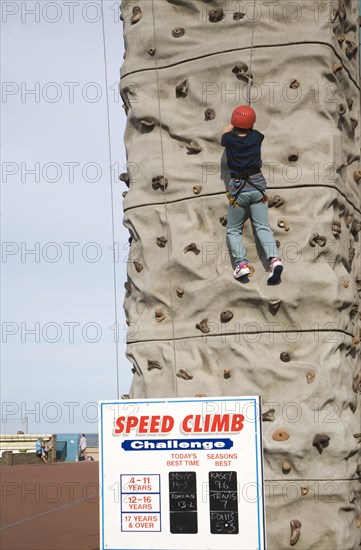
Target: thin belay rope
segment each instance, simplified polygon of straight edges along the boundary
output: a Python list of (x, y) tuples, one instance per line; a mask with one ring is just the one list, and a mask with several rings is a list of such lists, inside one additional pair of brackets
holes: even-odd
[(254, 0), (253, 5), (253, 12), (252, 27), (251, 40), (250, 59), (249, 74), (247, 88), (247, 106), (250, 106), (251, 102), (251, 90), (253, 83), (252, 66), (253, 56), (254, 38), (255, 16), (256, 4), (256, 0)]
[(111, 148), (110, 125), (109, 100), (108, 93), (107, 61), (106, 55), (105, 36), (105, 28), (104, 17), (103, 0), (101, 0), (101, 14), (102, 24), (103, 44), (104, 66), (105, 75), (106, 95), (107, 124), (108, 138), (108, 149), (109, 165), (110, 187), (111, 215), (113, 262), (113, 285), (114, 301), (115, 339), (116, 372), (116, 395), (118, 400), (120, 398), (119, 391), (120, 393), (119, 382), (119, 357), (118, 334), (117, 300), (116, 277), (116, 267), (115, 244), (114, 204), (114, 200), (113, 181), (111, 167)]
[[(167, 253), (169, 288), (171, 316), (172, 336), (173, 352), (174, 368), (174, 384), (177, 398), (179, 394), (178, 390), (177, 371), (177, 361), (175, 345), (175, 329), (173, 315), (173, 299), (171, 269), (170, 246), (166, 246)], [(161, 109), (160, 96), (159, 73), (157, 58), (157, 48), (155, 26), (154, 4), (154, 0), (152, 0), (153, 33), (155, 53), (157, 88), (158, 110), (160, 129), (160, 140), (162, 164), (163, 177), (165, 177), (164, 154), (162, 130), (162, 124)], [(167, 192), (165, 186), (164, 191), (164, 205), (166, 229), (168, 242), (170, 241), (169, 236), (169, 229), (167, 207)]]

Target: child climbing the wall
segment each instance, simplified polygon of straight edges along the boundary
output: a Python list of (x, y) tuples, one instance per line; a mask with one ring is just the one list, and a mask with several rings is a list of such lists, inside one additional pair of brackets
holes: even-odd
[(268, 219), (268, 198), (266, 194), (266, 182), (261, 171), (262, 162), (261, 157), (261, 145), (265, 135), (253, 129), (256, 118), (256, 112), (249, 106), (239, 106), (233, 111), (230, 123), (223, 131), (221, 144), (225, 147), (228, 166), (231, 173), (231, 177), (227, 194), (229, 201), (227, 220), (227, 238), (228, 244), (235, 268), (233, 276), (237, 279), (250, 274), (249, 262), (245, 248), (242, 241), (242, 233), (247, 207), (249, 207), (251, 220), (266, 256), (270, 261), (270, 268), (267, 283), (276, 285), (280, 280), (283, 267)]

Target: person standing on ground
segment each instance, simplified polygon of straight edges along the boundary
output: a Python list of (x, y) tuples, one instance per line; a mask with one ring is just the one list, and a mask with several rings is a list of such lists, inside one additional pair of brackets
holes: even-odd
[(36, 456), (38, 457), (45, 463), (47, 462), (47, 458), (45, 456), (43, 452), (44, 446), (43, 438), (42, 437), (38, 437), (37, 441), (36, 439), (35, 448)]
[(84, 434), (81, 434), (80, 440), (79, 443), (79, 461), (83, 461), (86, 460), (86, 455), (87, 441)]
[(261, 145), (265, 135), (253, 129), (256, 118), (256, 112), (250, 107), (242, 105), (233, 110), (231, 122), (223, 131), (221, 144), (225, 147), (228, 166), (231, 172), (231, 178), (227, 194), (229, 201), (227, 220), (227, 241), (235, 268), (233, 276), (237, 279), (249, 275), (250, 271), (246, 250), (242, 241), (242, 235), (246, 212), (246, 207), (249, 207), (251, 220), (266, 256), (271, 261), (267, 284), (277, 284), (280, 280), (283, 267), (272, 231), (269, 225), (268, 216), (268, 198), (266, 194), (266, 182), (261, 171), (262, 162), (261, 157)]

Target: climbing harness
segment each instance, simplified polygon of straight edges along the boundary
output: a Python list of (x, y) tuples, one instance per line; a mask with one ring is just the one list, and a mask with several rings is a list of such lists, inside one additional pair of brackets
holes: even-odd
[(234, 196), (230, 196), (229, 192), (227, 195), (229, 200), (229, 204), (233, 206), (238, 206), (237, 199), (247, 183), (262, 194), (262, 199), (258, 202), (267, 202), (268, 198), (267, 194), (260, 188), (254, 184), (250, 178), (250, 176), (260, 173), (261, 170), (258, 168), (251, 168), (243, 170), (242, 172), (236, 174), (232, 174), (232, 178), (235, 182), (243, 180), (243, 183), (242, 183)]

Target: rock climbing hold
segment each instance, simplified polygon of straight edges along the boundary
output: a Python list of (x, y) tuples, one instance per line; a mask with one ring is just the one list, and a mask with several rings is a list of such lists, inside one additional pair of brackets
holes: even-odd
[(360, 230), (361, 232), (361, 222), (359, 221), (353, 220), (352, 224), (351, 225), (351, 233), (355, 236)]
[(233, 313), (229, 310), (223, 310), (220, 315), (220, 319), (221, 323), (226, 323), (230, 321), (233, 317)]
[(262, 414), (262, 421), (274, 421), (274, 419), (275, 409), (269, 409), (269, 410)]
[(342, 231), (341, 226), (341, 222), (338, 220), (333, 220), (332, 225), (332, 232), (334, 236), (338, 236), (341, 232)]
[(181, 287), (176, 287), (176, 293), (178, 297), (182, 298), (184, 294), (184, 289), (180, 288)]
[(353, 220), (353, 215), (348, 215), (345, 220), (346, 227), (349, 228), (350, 228), (350, 226)]
[(127, 172), (125, 173), (121, 173), (119, 176), (119, 180), (124, 182), (127, 186), (129, 189), (129, 176)]
[(222, 8), (221, 7), (217, 7), (209, 11), (209, 21), (213, 23), (220, 22), (224, 17), (224, 12)]
[(278, 429), (272, 434), (272, 438), (276, 441), (285, 441), (289, 439), (289, 434), (286, 430)]
[(185, 29), (180, 27), (178, 27), (172, 30), (172, 35), (174, 38), (178, 38), (182, 37), (185, 33)]
[(288, 460), (284, 460), (282, 463), (282, 471), (284, 474), (288, 474), (291, 471), (292, 467), (291, 463)]
[(352, 349), (354, 349), (359, 345), (360, 341), (360, 336), (358, 335), (354, 335), (352, 339), (352, 341), (351, 345)]
[(313, 233), (312, 237), (310, 238), (309, 243), (311, 247), (315, 247), (317, 243), (320, 247), (324, 247), (325, 246), (327, 241), (326, 237), (322, 236), (321, 236), (317, 233)]
[(127, 292), (130, 293), (132, 292), (132, 287), (130, 282), (128, 281), (124, 283), (124, 287)]
[(276, 299), (274, 300), (270, 300), (269, 302), (269, 306), (272, 311), (277, 312), (281, 304), (281, 300), (280, 299)]
[(351, 503), (355, 502), (361, 495), (361, 490), (352, 490), (350, 494), (349, 501)]
[(339, 63), (335, 63), (334, 65), (333, 63), (332, 70), (334, 74), (335, 74), (342, 70), (343, 69), (343, 65)]
[(361, 432), (359, 433), (353, 434), (355, 439), (358, 441), (356, 441), (358, 444), (361, 443)]
[(337, 169), (336, 167), (336, 172), (340, 173), (342, 170), (348, 167), (348, 163), (347, 162), (343, 162)]
[(186, 145), (186, 147), (189, 155), (190, 154), (197, 154), (201, 152), (202, 151), (202, 147), (194, 141), (191, 141), (190, 143)]
[(130, 399), (130, 398), (129, 394), (122, 394), (121, 397), (122, 400), (126, 400)]
[(197, 246), (196, 243), (190, 243), (190, 244), (185, 247), (184, 246), (183, 252), (185, 253), (189, 252), (193, 252), (196, 256), (197, 255), (201, 252), (200, 251)]
[(143, 266), (140, 262), (136, 261), (133, 261), (133, 264), (137, 272), (139, 273), (143, 270)]
[(347, 105), (350, 111), (351, 110), (352, 110), (354, 104), (354, 100), (350, 98), (348, 99), (346, 99)]
[(202, 188), (202, 186), (200, 185), (196, 185), (194, 186), (193, 187), (193, 192), (196, 196), (197, 195), (201, 192)]
[(294, 80), (291, 80), (290, 84), (290, 88), (295, 89), (299, 88), (300, 86), (300, 82), (296, 79), (292, 79)]
[(202, 322), (196, 324), (196, 328), (200, 330), (201, 332), (206, 334), (210, 332), (210, 329), (208, 325), (208, 319), (204, 319), (200, 321)]
[(356, 284), (357, 291), (360, 292), (361, 290), (361, 276), (359, 275), (357, 275), (355, 280)]
[(147, 51), (150, 56), (154, 56), (156, 52), (156, 49), (154, 48), (148, 48)]
[(348, 58), (350, 58), (357, 52), (358, 48), (357, 44), (354, 42), (350, 40), (346, 40), (347, 47), (346, 48), (345, 52)]
[(355, 520), (355, 524), (357, 528), (360, 528), (361, 526), (361, 514), (357, 516)]
[(290, 545), (293, 546), (297, 543), (300, 537), (300, 530), (302, 525), (300, 521), (296, 519), (290, 521), (291, 533), (290, 541)]
[(152, 186), (154, 190), (156, 190), (160, 189), (161, 191), (165, 191), (167, 188), (168, 184), (168, 180), (163, 175), (159, 175), (152, 178)]
[(227, 379), (231, 378), (232, 374), (232, 373), (230, 368), (224, 368), (224, 372), (223, 376), (226, 380)]
[(358, 120), (356, 118), (352, 117), (350, 118), (351, 124), (351, 126), (354, 131), (357, 128), (358, 124)]
[(344, 104), (340, 104), (339, 107), (339, 116), (344, 116), (347, 111), (347, 109), (345, 105)]
[(178, 375), (176, 376), (185, 380), (189, 380), (193, 379), (193, 375), (189, 373), (188, 369), (182, 368), (180, 369), (179, 369), (176, 375)]
[(361, 170), (359, 170), (355, 172), (354, 171), (353, 178), (356, 183), (359, 183), (361, 180)]
[(132, 374), (138, 373), (137, 372), (137, 371), (135, 367), (133, 366), (131, 369)]
[(349, 281), (348, 279), (344, 279), (343, 282), (343, 286), (344, 288), (348, 288), (349, 286)]
[(176, 86), (176, 97), (179, 98), (185, 98), (188, 94), (188, 86), (187, 79), (185, 79)]
[(209, 108), (205, 110), (204, 115), (206, 121), (209, 121), (215, 119), (216, 115), (215, 109)]
[(307, 495), (309, 491), (309, 487), (305, 485), (301, 486), (301, 496), (305, 496)]
[(122, 192), (122, 197), (125, 198), (128, 193), (129, 192), (126, 191)]
[(154, 309), (155, 317), (156, 321), (160, 323), (161, 322), (165, 319), (165, 315), (162, 309), (163, 308), (158, 307)]
[(156, 244), (160, 247), (164, 248), (166, 245), (168, 241), (168, 239), (164, 236), (160, 236), (162, 237), (157, 237), (156, 242)]
[(360, 374), (355, 377), (354, 376), (353, 383), (353, 390), (355, 393), (360, 392), (361, 394), (361, 374)]
[(150, 371), (154, 369), (161, 370), (162, 370), (163, 366), (161, 366), (160, 362), (156, 360), (152, 360), (148, 359), (147, 362), (147, 369)]
[(319, 454), (322, 454), (324, 448), (328, 447), (330, 439), (329, 435), (323, 434), (316, 434), (313, 439), (312, 445), (318, 449)]
[(280, 357), (281, 361), (285, 362), (289, 362), (291, 361), (291, 357), (289, 353), (290, 352), (282, 352), (280, 355)]
[(337, 36), (337, 39), (340, 45), (342, 45), (342, 43), (346, 40), (346, 36), (345, 34), (341, 34)]
[(289, 162), (295, 162), (297, 161), (299, 157), (298, 153), (290, 153), (288, 158)]
[(245, 63), (241, 63), (239, 64), (234, 66), (232, 70), (232, 72), (237, 76), (246, 77), (250, 76), (248, 74), (248, 67)]
[(134, 6), (132, 10), (132, 15), (130, 19), (130, 21), (132, 25), (137, 23), (138, 22), (139, 22), (142, 17), (142, 12), (139, 6)]
[(153, 120), (149, 119), (141, 119), (140, 121), (143, 127), (143, 129), (149, 132), (153, 130), (155, 125), (155, 123)]
[(276, 242), (276, 245), (278, 249), (281, 247), (281, 242), (278, 240), (274, 241)]
[(279, 220), (277, 224), (278, 226), (279, 227), (283, 229), (287, 232), (288, 232), (290, 228), (287, 222), (286, 221), (281, 219), (282, 220)]
[(198, 393), (193, 396), (199, 398), (207, 397), (207, 395), (202, 393)]
[(306, 379), (308, 384), (310, 384), (314, 382), (315, 378), (315, 373), (311, 371), (308, 371), (306, 375)]
[(269, 208), (274, 207), (278, 208), (282, 205), (284, 204), (285, 200), (279, 195), (276, 195), (269, 197), (268, 204)]
[(239, 21), (244, 18), (246, 14), (243, 12), (241, 12), (237, 11), (239, 12), (234, 12), (233, 15), (233, 20), (238, 21)]
[(227, 226), (227, 216), (223, 216), (219, 218), (219, 220), (222, 226), (225, 227)]
[(248, 276), (250, 278), (254, 276), (255, 270), (253, 266), (251, 265), (249, 266), (250, 272)]

